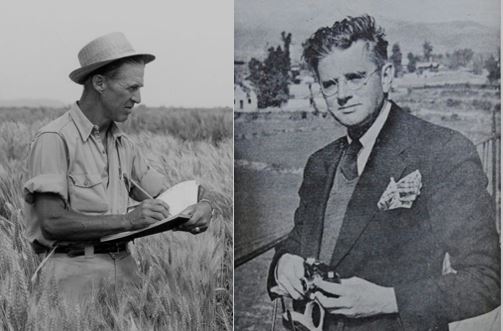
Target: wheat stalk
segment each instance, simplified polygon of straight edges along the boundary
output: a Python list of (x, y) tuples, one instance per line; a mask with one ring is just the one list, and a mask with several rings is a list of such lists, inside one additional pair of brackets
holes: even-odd
[[(227, 329), (215, 296), (224, 296), (216, 287), (228, 290), (232, 275), (226, 270), (231, 270), (232, 260), (228, 260), (229, 267), (222, 272), (221, 260), (231, 256), (232, 180), (232, 112), (222, 111), (218, 114), (191, 112), (187, 116), (181, 109), (170, 112), (148, 110), (151, 117), (140, 116), (137, 124), (139, 131), (154, 127), (151, 134), (134, 134), (135, 138), (157, 168), (166, 175), (170, 183), (193, 178), (202, 182), (208, 189), (209, 197), (215, 202), (218, 218), (203, 237), (195, 237), (181, 233), (158, 235), (139, 240), (132, 247), (133, 255), (139, 264), (143, 283), (141, 287), (116, 296), (105, 291), (100, 300), (96, 294), (90, 302), (83, 302), (80, 307), (69, 306), (57, 293), (55, 279), (49, 278), (50, 270), (43, 270), (37, 283), (33, 285), (26, 282), (37, 266), (41, 258), (33, 253), (31, 246), (24, 236), (25, 226), (22, 210), (24, 202), (22, 188), (26, 173), (24, 165), (27, 149), (35, 131), (53, 117), (59, 114), (42, 111), (32, 118), (15, 118), (21, 124), (5, 124), (4, 113), (0, 112), (0, 217), (0, 330), (18, 330), (20, 326), (27, 330), (57, 330), (67, 328), (74, 330), (116, 329), (147, 330), (168, 330)], [(170, 125), (169, 134), (157, 123), (175, 123)], [(25, 116), (28, 112), (20, 111), (11, 116)], [(224, 299), (228, 310), (232, 303)], [(231, 321), (232, 316), (227, 316), (227, 323)]]

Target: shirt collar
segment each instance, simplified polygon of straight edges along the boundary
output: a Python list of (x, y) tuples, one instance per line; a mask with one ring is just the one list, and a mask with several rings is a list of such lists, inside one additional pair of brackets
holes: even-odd
[[(70, 111), (70, 115), (74, 122), (80, 135), (82, 140), (85, 142), (89, 137), (92, 133), (96, 126), (87, 118), (76, 102), (71, 105)], [(117, 139), (125, 133), (119, 128), (115, 122), (112, 122), (111, 126), (109, 130), (115, 141)]]
[[(362, 136), (359, 140), (363, 147), (372, 147), (376, 140), (381, 130), (385, 123), (391, 109), (391, 104), (388, 100), (384, 100), (384, 103), (381, 111), (374, 122), (371, 126)], [(348, 143), (351, 143), (352, 139), (347, 134)]]
[(116, 140), (125, 134), (122, 130), (117, 124), (116, 122), (112, 122), (110, 129), (110, 132), (115, 141)]

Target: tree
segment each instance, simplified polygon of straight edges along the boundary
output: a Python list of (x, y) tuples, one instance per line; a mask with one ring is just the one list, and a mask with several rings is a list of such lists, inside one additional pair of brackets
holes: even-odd
[(496, 82), (500, 79), (500, 64), (499, 57), (498, 55), (498, 59), (497, 59), (492, 55), (486, 60), (484, 68), (488, 71), (488, 75), (487, 77), (490, 83), (492, 84)]
[(283, 55), (285, 67), (286, 68), (282, 68), (285, 69), (290, 72), (291, 64), (290, 57), (290, 53), (289, 49), (291, 44), (291, 37), (292, 37), (291, 33), (286, 34), (286, 32), (282, 30), (281, 34), (281, 38), (283, 42), (283, 49), (284, 53)]
[(467, 67), (474, 55), (474, 51), (468, 48), (464, 48), (466, 49), (456, 49), (452, 54), (448, 54), (448, 65), (449, 69), (457, 69), (461, 67)]
[(273, 47), (269, 47), (266, 59), (262, 62), (254, 58), (251, 59), (248, 64), (250, 72), (250, 76), (248, 78), (254, 86), (257, 94), (258, 104), (258, 108), (265, 108), (270, 106), (279, 107), (289, 99), (289, 89), (288, 85), (291, 66), (289, 49), (291, 42), (291, 33), (282, 32), (281, 36), (283, 43), (283, 49), (281, 46)]
[(484, 68), (484, 57), (480, 54), (479, 54), (473, 58), (472, 65), (472, 72), (477, 75), (481, 75)]
[(248, 64), (250, 74), (248, 78), (252, 84), (255, 88), (255, 91), (257, 95), (257, 104), (259, 108), (265, 108), (266, 106), (267, 92), (266, 88), (267, 82), (267, 78), (265, 72), (263, 63), (255, 58), (251, 58)]
[(442, 61), (444, 57), (444, 55), (442, 54), (432, 54), (431, 57), (432, 62), (436, 62), (438, 63), (442, 62)]
[(395, 77), (401, 76), (400, 75), (402, 71), (402, 55), (399, 44), (395, 43), (392, 47), (392, 51), (391, 60), (395, 68)]
[(425, 41), (423, 44), (423, 47), (424, 61), (430, 61), (433, 50), (433, 47), (429, 41)]
[(409, 52), (407, 56), (408, 60), (407, 68), (408, 72), (412, 72), (411, 73), (416, 71), (416, 64), (417, 60), (413, 53)]
[(260, 84), (263, 80), (263, 63), (258, 60), (252, 57), (248, 64), (250, 74), (248, 78), (254, 85), (260, 85)]

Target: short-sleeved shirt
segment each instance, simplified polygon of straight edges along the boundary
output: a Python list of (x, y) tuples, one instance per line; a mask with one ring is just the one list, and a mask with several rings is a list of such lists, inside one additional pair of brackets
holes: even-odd
[(44, 237), (41, 226), (41, 221), (34, 211), (34, 193), (57, 193), (69, 207), (78, 212), (89, 215), (126, 214), (129, 205), (134, 201), (129, 198), (132, 187), (124, 175), (133, 180), (151, 195), (156, 197), (166, 186), (165, 177), (149, 166), (139, 149), (113, 122), (107, 132), (106, 146), (102, 143), (98, 127), (92, 124), (75, 102), (70, 110), (38, 131), (32, 143), (27, 163), (28, 176), (24, 186), (26, 233), (28, 239), (50, 247), (54, 242)]

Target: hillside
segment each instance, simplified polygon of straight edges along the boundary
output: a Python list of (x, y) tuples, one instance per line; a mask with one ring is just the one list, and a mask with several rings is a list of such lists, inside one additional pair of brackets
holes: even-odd
[[(443, 53), (461, 48), (469, 48), (479, 53), (495, 53), (500, 43), (500, 33), (497, 27), (490, 27), (471, 21), (457, 21), (437, 23), (414, 23), (377, 17), (377, 21), (384, 27), (390, 44), (389, 52), (393, 43), (399, 42), (404, 56), (409, 52), (422, 53), (422, 45), (426, 39), (432, 43), (434, 53)], [(315, 25), (312, 20), (302, 21), (290, 24), (290, 29), (285, 28), (287, 24), (283, 20), (281, 25), (270, 24), (260, 24), (256, 26), (245, 24), (237, 20), (235, 26), (235, 57), (242, 60), (247, 60), (252, 57), (262, 58), (270, 45), (277, 45), (281, 43), (280, 34), (283, 29), (292, 33), (292, 60), (296, 63), (300, 58), (302, 42), (322, 24)]]
[(25, 98), (20, 99), (6, 99), (0, 100), (0, 107), (15, 107), (17, 108), (21, 107), (34, 108), (42, 107), (49, 108), (61, 108), (67, 106), (62, 102), (57, 100), (49, 99), (41, 99)]

